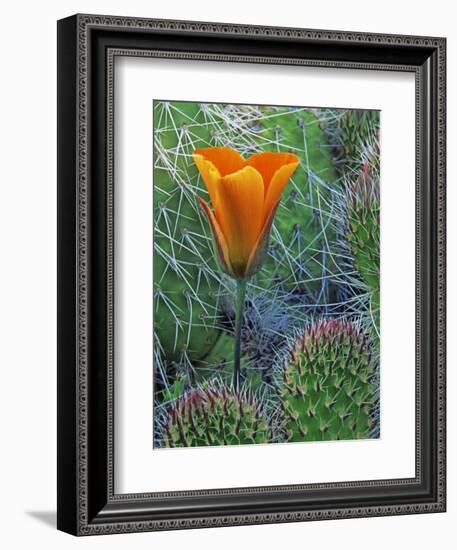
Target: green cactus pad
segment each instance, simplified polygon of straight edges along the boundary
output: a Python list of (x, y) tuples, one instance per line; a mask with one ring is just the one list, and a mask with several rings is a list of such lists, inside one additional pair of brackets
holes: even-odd
[(183, 356), (188, 360), (200, 359), (206, 355), (217, 340), (219, 333), (217, 325), (217, 296), (221, 283), (213, 257), (211, 235), (196, 198), (197, 193), (204, 196), (206, 192), (200, 181), (191, 155), (195, 148), (207, 146), (212, 143), (216, 127), (206, 120), (204, 107), (196, 103), (176, 102), (157, 102), (154, 106), (154, 306), (154, 330), (164, 361), (180, 361)]
[(380, 212), (379, 179), (374, 174), (369, 164), (355, 178), (346, 182), (347, 200), (347, 228), (346, 237), (353, 257), (356, 270), (363, 282), (370, 297), (369, 312), (374, 321), (379, 334), (380, 290)]
[[(373, 138), (373, 134), (379, 127), (379, 123), (380, 115), (379, 111), (361, 110), (347, 110), (339, 120), (339, 126), (340, 152), (343, 162), (341, 165), (344, 175), (351, 175), (361, 170), (361, 152), (367, 144), (371, 142)], [(372, 167), (377, 164), (376, 168), (379, 169), (379, 155), (376, 155), (373, 159)]]
[(309, 325), (296, 341), (282, 372), (282, 379), (279, 384), (279, 395), (284, 415), (284, 428), (287, 440), (291, 442), (368, 438), (371, 427), (370, 411), (374, 400), (374, 388), (372, 383), (374, 372), (371, 362), (371, 352), (370, 345), (366, 337), (354, 323), (343, 319), (329, 319), (315, 322)]
[(219, 382), (212, 384), (205, 388), (194, 388), (187, 391), (168, 407), (162, 423), (161, 439), (163, 447), (191, 447), (267, 443), (272, 441), (272, 428), (262, 410), (260, 402), (253, 396), (251, 392), (242, 390), (238, 393), (225, 384)]

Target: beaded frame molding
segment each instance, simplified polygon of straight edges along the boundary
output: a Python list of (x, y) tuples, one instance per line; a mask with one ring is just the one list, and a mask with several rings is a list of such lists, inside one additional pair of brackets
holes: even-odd
[[(269, 27), (94, 15), (77, 15), (58, 21), (58, 528), (71, 534), (84, 535), (392, 515), (445, 511), (445, 120), (446, 99), (445, 74), (446, 40), (442, 38)], [(415, 76), (416, 156), (416, 473), (415, 478), (161, 493), (116, 494), (114, 489), (113, 412), (114, 375), (113, 354), (113, 265), (113, 165), (114, 59), (124, 55), (212, 61), (295, 65), (413, 72)]]

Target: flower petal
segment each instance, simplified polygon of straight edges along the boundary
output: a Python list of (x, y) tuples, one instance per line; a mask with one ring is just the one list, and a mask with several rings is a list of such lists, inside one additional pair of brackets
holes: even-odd
[(229, 248), (230, 261), (233, 269), (237, 276), (243, 276), (246, 266), (263, 224), (263, 212), (264, 194), (263, 181), (260, 173), (251, 167), (246, 167), (236, 173), (228, 175), (222, 178), (219, 189), (220, 213), (218, 211), (218, 220)]
[(273, 175), (267, 190), (264, 203), (264, 219), (266, 220), (272, 210), (278, 202), (282, 192), (299, 163), (298, 158), (297, 161), (281, 166)]
[(210, 223), (217, 259), (220, 265), (225, 272), (232, 276), (234, 275), (230, 262), (228, 247), (225, 238), (217, 221), (213, 213), (207, 203), (202, 198), (198, 197), (200, 204)]
[(275, 152), (261, 152), (253, 155), (246, 160), (246, 164), (253, 167), (260, 172), (264, 180), (265, 192), (266, 193), (274, 175), (279, 169), (285, 165), (299, 163), (299, 158), (295, 155), (291, 153)]
[(271, 229), (276, 211), (279, 204), (279, 200), (270, 212), (266, 220), (252, 251), (246, 267), (245, 276), (249, 277), (255, 274), (262, 266), (268, 251), (269, 242)]
[(213, 207), (217, 212), (218, 200), (218, 188), (221, 176), (216, 167), (209, 161), (195, 151), (192, 156), (195, 163), (198, 169), (209, 194)]
[(211, 148), (198, 149), (192, 154), (201, 156), (206, 160), (213, 164), (213, 165), (219, 172), (221, 176), (224, 176), (241, 170), (244, 166), (245, 161), (241, 155), (236, 150), (226, 147), (209, 147)]

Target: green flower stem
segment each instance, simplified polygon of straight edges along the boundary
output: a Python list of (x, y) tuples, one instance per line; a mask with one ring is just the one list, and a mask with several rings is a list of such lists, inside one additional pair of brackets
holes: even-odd
[(234, 390), (238, 392), (240, 388), (240, 383), (241, 371), (240, 367), (241, 355), (241, 329), (242, 325), (247, 279), (237, 279), (237, 286), (235, 328), (234, 364), (233, 383)]

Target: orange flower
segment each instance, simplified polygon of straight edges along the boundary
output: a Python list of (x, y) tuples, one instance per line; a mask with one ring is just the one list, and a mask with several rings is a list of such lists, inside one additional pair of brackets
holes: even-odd
[(213, 147), (195, 150), (193, 154), (194, 161), (208, 190), (214, 212), (204, 200), (199, 197), (200, 202), (210, 223), (218, 256), (223, 270), (234, 278), (247, 278), (260, 269), (267, 251), (270, 231), (276, 210), (283, 190), (299, 163), (298, 157), (292, 153), (268, 152), (254, 154), (246, 160), (235, 150), (225, 147)]

